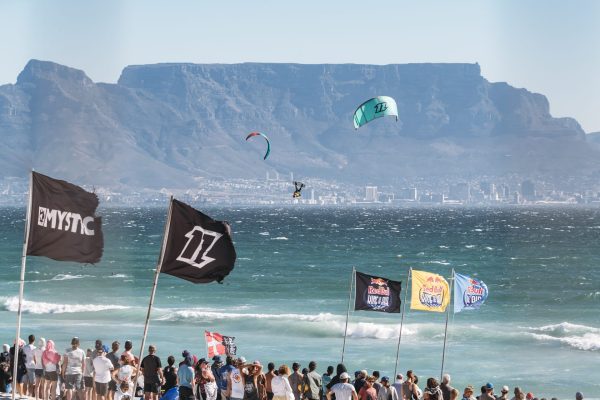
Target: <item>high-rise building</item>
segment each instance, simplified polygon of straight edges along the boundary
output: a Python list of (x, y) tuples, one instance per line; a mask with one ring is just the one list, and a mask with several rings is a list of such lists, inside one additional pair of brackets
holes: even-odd
[(528, 200), (530, 201), (535, 199), (535, 188), (534, 183), (529, 180), (526, 180), (521, 183), (521, 194), (523, 198), (523, 199)]
[(365, 200), (368, 202), (377, 202), (378, 200), (378, 194), (377, 187), (375, 186), (366, 186), (365, 191)]

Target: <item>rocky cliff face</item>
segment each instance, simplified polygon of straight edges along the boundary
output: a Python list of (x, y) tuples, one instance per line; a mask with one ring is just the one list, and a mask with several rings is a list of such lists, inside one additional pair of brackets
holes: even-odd
[[(484, 174), (493, 176), (512, 174), (560, 176), (592, 173), (598, 170), (598, 147), (589, 145), (579, 124), (571, 118), (552, 118), (546, 97), (500, 83), (490, 83), (481, 76), (478, 64), (339, 65), (249, 64), (220, 65), (166, 64), (126, 67), (117, 84), (94, 83), (81, 71), (48, 62), (31, 60), (19, 76), (16, 84), (0, 86), (0, 168), (2, 176), (25, 176), (30, 168), (83, 183), (112, 186), (151, 187), (192, 185), (196, 176), (263, 177), (266, 170), (325, 177), (343, 181), (389, 183), (401, 177), (463, 177)], [(396, 98), (400, 119), (382, 118), (354, 131), (351, 117), (358, 103), (378, 94)], [(247, 133), (256, 130), (267, 133), (272, 141), (272, 154), (266, 162), (262, 160), (264, 142), (243, 140)]]

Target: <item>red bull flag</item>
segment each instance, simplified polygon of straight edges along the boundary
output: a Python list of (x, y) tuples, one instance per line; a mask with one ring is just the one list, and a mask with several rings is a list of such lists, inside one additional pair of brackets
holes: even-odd
[(400, 313), (400, 302), (401, 282), (397, 281), (393, 281), (388, 279), (356, 272), (356, 283), (355, 306), (355, 310), (380, 311), (378, 312)]
[(208, 351), (207, 352), (209, 358), (219, 355), (233, 356), (236, 355), (237, 347), (235, 344), (235, 337), (226, 336), (219, 334), (221, 333), (205, 331), (205, 338), (207, 346)]
[(429, 272), (413, 270), (412, 275), (411, 309), (416, 310), (439, 312), (444, 312), (450, 301), (450, 295), (449, 284), (442, 276)]
[(455, 274), (454, 285), (454, 312), (457, 313), (463, 310), (468, 310), (479, 309), (482, 304), (484, 303), (488, 296), (488, 290), (487, 286), (483, 281), (469, 277), (469, 276), (459, 274)]

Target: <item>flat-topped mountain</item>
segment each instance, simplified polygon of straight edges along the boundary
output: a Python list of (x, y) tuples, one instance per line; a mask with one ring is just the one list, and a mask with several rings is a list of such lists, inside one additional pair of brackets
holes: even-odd
[[(311, 176), (358, 183), (393, 183), (406, 178), (438, 178), (459, 179), (482, 175), (499, 176), (515, 174), (553, 178), (596, 174), (600, 167), (600, 148), (587, 142), (585, 134), (574, 118), (552, 118), (546, 97), (502, 83), (491, 83), (482, 77), (478, 64), (414, 64), (381, 66), (345, 64), (312, 65), (251, 63), (237, 64), (162, 64), (125, 67), (117, 84), (94, 83), (84, 72), (49, 62), (31, 60), (14, 83), (0, 86), (0, 176), (25, 176), (30, 168), (84, 184), (137, 188), (182, 187), (194, 186), (195, 177), (251, 178), (265, 176), (265, 171), (294, 172), (296, 176)], [(380, 118), (355, 131), (351, 117), (358, 104), (377, 95), (391, 96), (398, 102), (399, 120)], [(263, 162), (264, 144), (261, 140), (244, 140), (249, 131), (262, 131), (271, 138), (271, 156)]]

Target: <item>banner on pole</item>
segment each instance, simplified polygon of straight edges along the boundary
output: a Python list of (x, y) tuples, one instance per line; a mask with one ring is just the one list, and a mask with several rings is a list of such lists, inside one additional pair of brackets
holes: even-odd
[(400, 302), (401, 281), (395, 281), (380, 277), (365, 274), (356, 271), (356, 278), (355, 310), (377, 311), (391, 313), (400, 313)]
[(214, 281), (221, 282), (233, 269), (236, 258), (236, 254), (231, 237), (230, 225), (226, 222), (217, 221), (186, 204), (176, 200), (172, 200), (172, 208), (163, 260), (160, 267), (162, 272), (196, 283), (206, 283)]
[(486, 284), (482, 281), (463, 275), (456, 273), (454, 283), (454, 312), (457, 313), (463, 310), (468, 310), (479, 309), (482, 304), (484, 303), (488, 296), (488, 289)]
[(72, 261), (84, 263), (98, 263), (102, 257), (104, 241), (101, 226), (101, 218), (95, 215), (99, 202), (96, 194), (88, 192), (80, 187), (65, 181), (54, 179), (32, 171), (31, 216), (29, 223), (29, 234), (26, 255), (43, 256), (60, 261)]
[(205, 331), (205, 338), (207, 346), (208, 352), (208, 357), (211, 358), (217, 355), (235, 356), (237, 351), (237, 347), (235, 343), (235, 337), (225, 336), (217, 332), (213, 332)]
[(450, 301), (450, 294), (448, 282), (440, 275), (424, 271), (412, 270), (412, 282), (411, 305), (411, 309), (416, 310), (439, 312), (444, 312)]

